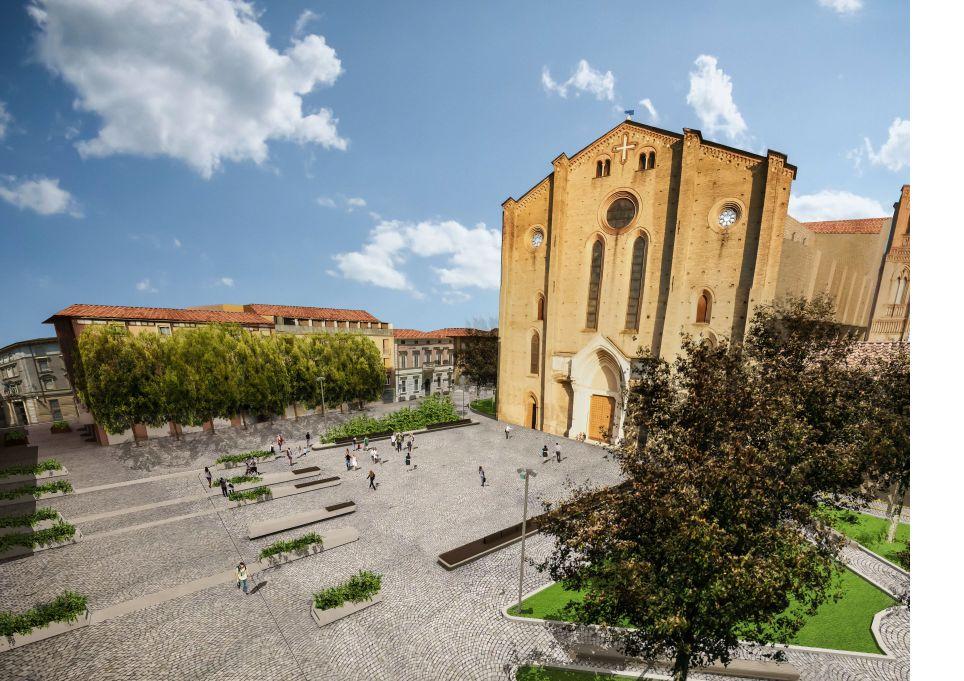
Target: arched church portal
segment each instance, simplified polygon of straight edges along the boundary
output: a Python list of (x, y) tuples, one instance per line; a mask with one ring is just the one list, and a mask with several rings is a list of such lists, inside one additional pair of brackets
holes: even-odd
[(588, 440), (598, 442), (611, 442), (619, 437), (622, 429), (622, 391), (629, 368), (629, 363), (616, 348), (599, 342), (593, 350), (580, 352), (574, 359), (572, 369), (572, 419), (569, 436), (583, 435)]

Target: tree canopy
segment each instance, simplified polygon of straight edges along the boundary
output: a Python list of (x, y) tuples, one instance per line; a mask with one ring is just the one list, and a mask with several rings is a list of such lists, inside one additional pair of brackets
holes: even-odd
[(826, 507), (850, 504), (867, 496), (865, 482), (872, 475), (868, 420), (875, 413), (866, 407), (879, 398), (865, 370), (847, 361), (855, 341), (832, 322), (832, 307), (823, 301), (792, 301), (784, 305), (757, 309), (745, 346), (712, 345), (685, 337), (681, 356), (672, 364), (641, 351), (626, 399), (625, 437), (614, 450), (625, 481), (603, 491), (579, 487), (563, 503), (551, 508), (546, 531), (556, 538), (554, 550), (540, 566), (571, 590), (586, 592), (584, 598), (566, 607), (574, 621), (631, 627), (611, 634), (631, 655), (671, 659), (675, 678), (686, 679), (691, 667), (728, 660), (741, 639), (767, 643), (790, 638), (828, 596), (840, 541), (823, 520)]
[(133, 334), (119, 324), (91, 326), (79, 336), (74, 371), (77, 392), (96, 420), (112, 433), (120, 433), (138, 423), (157, 426), (169, 421), (196, 426), (215, 418), (231, 418), (239, 414), (270, 416), (284, 413), (285, 407), (295, 401), (313, 409), (322, 403), (319, 376), (325, 376), (324, 399), (329, 406), (351, 401), (367, 401), (378, 397), (386, 381), (379, 350), (369, 338), (356, 334), (267, 335), (253, 334), (233, 325), (213, 325), (177, 330), (173, 335)]

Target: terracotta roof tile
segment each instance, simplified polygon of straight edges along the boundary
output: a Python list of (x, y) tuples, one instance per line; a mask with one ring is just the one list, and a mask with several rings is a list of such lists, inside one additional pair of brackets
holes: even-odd
[(498, 335), (492, 331), (494, 330), (488, 330), (463, 327), (445, 327), (447, 328), (438, 329), (432, 332), (433, 334), (442, 335), (449, 337), (490, 336)]
[(877, 234), (891, 219), (886, 217), (871, 218), (844, 220), (809, 222), (801, 222), (801, 224), (814, 233), (845, 234)]
[(217, 310), (207, 310), (99, 305), (74, 304), (51, 316), (43, 323), (52, 323), (55, 318), (77, 318), (184, 322), (207, 323), (234, 323), (250, 326), (274, 326), (271, 322), (256, 314), (249, 312), (233, 312)]
[(395, 338), (406, 339), (429, 339), (442, 337), (440, 335), (413, 329), (393, 329), (393, 334)]
[(352, 321), (382, 323), (378, 319), (366, 311), (362, 310), (297, 306), (274, 305), (268, 304), (247, 304), (245, 309), (260, 315), (265, 315), (304, 319), (328, 320), (337, 321)]

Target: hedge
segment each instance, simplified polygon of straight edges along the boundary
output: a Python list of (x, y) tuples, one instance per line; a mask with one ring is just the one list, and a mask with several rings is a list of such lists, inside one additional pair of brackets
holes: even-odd
[(71, 493), (73, 489), (69, 481), (60, 480), (53, 482), (47, 483), (40, 485), (29, 485), (9, 490), (0, 491), (0, 499), (14, 499), (24, 495), (31, 495), (37, 498), (46, 493), (52, 493), (56, 492)]
[(5, 432), (4, 437), (4, 441), (6, 444), (17, 443), (25, 443), (29, 440), (26, 431), (18, 429)]
[(263, 479), (259, 476), (244, 475), (240, 475), (231, 478), (228, 480), (230, 483), (237, 484), (243, 483), (258, 482)]
[(228, 496), (229, 500), (233, 501), (250, 500), (258, 500), (271, 497), (271, 491), (269, 487), (265, 486), (260, 486), (249, 490), (230, 492)]
[(27, 635), (34, 629), (48, 626), (51, 622), (72, 622), (85, 613), (87, 604), (87, 597), (70, 591), (65, 591), (53, 600), (45, 603), (40, 603), (24, 613), (0, 612), (0, 636)]
[(0, 469), (0, 478), (16, 475), (39, 475), (46, 471), (59, 470), (63, 467), (59, 462), (53, 459), (47, 459), (33, 466), (13, 466)]
[(293, 551), (315, 544), (322, 545), (323, 541), (321, 536), (314, 532), (310, 532), (294, 540), (280, 540), (262, 549), (259, 555), (260, 559), (264, 559), (277, 554), (285, 552)]
[(44, 520), (52, 520), (58, 518), (58, 513), (55, 509), (47, 507), (37, 509), (34, 513), (17, 516), (10, 516), (0, 517), (0, 527), (32, 526)]
[(361, 571), (341, 584), (317, 593), (313, 597), (315, 607), (321, 610), (326, 610), (338, 607), (347, 602), (355, 603), (372, 599), (380, 590), (382, 575), (368, 571)]
[(263, 451), (259, 450), (240, 454), (230, 455), (224, 455), (216, 459), (215, 463), (229, 463), (227, 462), (239, 463), (244, 462), (252, 458), (259, 459), (274, 456), (274, 452), (270, 451)]
[(71, 432), (71, 428), (68, 422), (62, 420), (53, 422), (50, 429), (51, 433), (64, 433)]
[(415, 407), (404, 407), (377, 419), (367, 416), (358, 416), (329, 429), (322, 438), (323, 442), (329, 443), (345, 438), (369, 436), (381, 432), (402, 432), (418, 430), (432, 423), (450, 422), (459, 420), (460, 416), (449, 398), (434, 394)]
[(76, 532), (76, 527), (65, 522), (60, 522), (49, 528), (34, 532), (0, 535), (0, 553), (14, 546), (24, 546), (30, 549), (39, 546), (63, 542), (73, 538)]

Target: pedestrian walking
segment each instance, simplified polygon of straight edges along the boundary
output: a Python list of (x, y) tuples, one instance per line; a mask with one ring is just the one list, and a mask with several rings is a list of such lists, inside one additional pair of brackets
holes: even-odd
[(357, 438), (353, 436), (352, 439), (352, 441), (353, 449), (356, 450), (358, 449), (358, 443)]
[(403, 443), (403, 437), (400, 433), (396, 440), (395, 445), (397, 452), (400, 453), (402, 449)]
[(346, 470), (350, 471), (351, 469), (351, 456), (348, 449), (346, 447), (345, 462), (346, 466)]
[(226, 498), (228, 495), (227, 483), (224, 477), (220, 477), (219, 482), (222, 491), (222, 495)]
[(507, 424), (505, 427), (505, 438), (508, 440), (510, 436), (511, 427)]
[(393, 432), (390, 437), (390, 445), (393, 450), (395, 447), (396, 438), (396, 434)]
[(478, 471), (479, 476), (481, 481), (481, 486), (484, 487), (486, 483), (486, 478), (484, 470), (482, 466), (479, 466)]
[(204, 467), (204, 476), (208, 484), (209, 488), (211, 488), (213, 484), (213, 477), (208, 467)]
[(369, 439), (367, 435), (364, 438), (364, 448), (367, 449), (369, 444)]
[(368, 476), (370, 489), (377, 490), (375, 482), (376, 475), (374, 471), (370, 469)]
[(555, 454), (557, 462), (561, 462), (561, 449), (560, 445), (557, 441), (555, 444)]
[(279, 448), (279, 452), (282, 447), (283, 447), (284, 443), (284, 439), (283, 435), (279, 433), (277, 437), (277, 441)]
[(405, 464), (406, 466), (410, 466), (411, 462), (411, 452), (410, 452), (406, 454), (405, 460)]
[(548, 456), (548, 445), (546, 444), (545, 443), (542, 449), (542, 456), (544, 459), (549, 457)]
[(357, 470), (359, 467), (357, 461), (357, 460), (354, 454), (352, 454), (351, 457), (350, 461), (350, 465), (352, 470)]
[(248, 593), (248, 576), (245, 563), (241, 560), (236, 569), (236, 574), (238, 586), (246, 596)]
[(234, 484), (229, 482), (227, 486), (227, 496), (229, 496), (234, 493), (235, 489), (234, 488)]
[(407, 449), (409, 454), (411, 454), (413, 449), (414, 440), (414, 436), (408, 441), (407, 445)]
[(306, 445), (310, 447), (311, 441), (311, 436), (310, 431), (306, 433), (305, 437), (306, 441)]
[(286, 451), (286, 456), (289, 462), (289, 466), (293, 465), (293, 460), (290, 451), (290, 447), (288, 451)]

